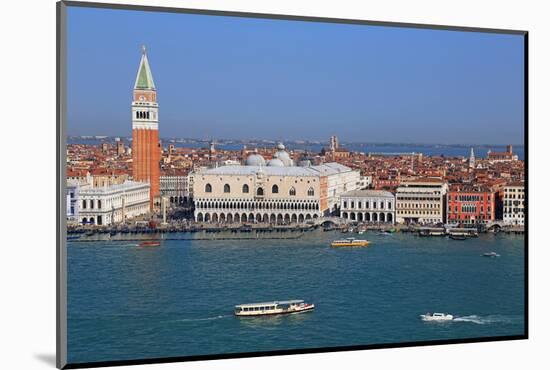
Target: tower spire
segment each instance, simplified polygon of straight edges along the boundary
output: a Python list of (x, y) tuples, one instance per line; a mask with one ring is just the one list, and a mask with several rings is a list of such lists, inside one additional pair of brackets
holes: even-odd
[(135, 82), (134, 89), (156, 90), (153, 78), (149, 64), (145, 45), (142, 45), (141, 49), (142, 51), (142, 55)]

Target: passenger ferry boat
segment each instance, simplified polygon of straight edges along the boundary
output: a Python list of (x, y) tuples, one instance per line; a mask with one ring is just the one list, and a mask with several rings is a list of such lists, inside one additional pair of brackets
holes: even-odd
[(267, 315), (288, 314), (312, 311), (315, 307), (315, 305), (310, 303), (306, 303), (302, 300), (290, 300), (286, 301), (279, 301), (259, 303), (253, 303), (237, 305), (234, 312), (236, 316), (256, 316)]
[(370, 242), (367, 240), (351, 238), (345, 238), (347, 239), (340, 240), (336, 240), (331, 243), (331, 247), (361, 247), (368, 246)]

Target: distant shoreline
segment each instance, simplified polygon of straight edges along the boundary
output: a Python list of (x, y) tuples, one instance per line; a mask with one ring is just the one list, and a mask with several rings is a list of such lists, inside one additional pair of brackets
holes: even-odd
[[(489, 144), (485, 143), (481, 144), (463, 143), (447, 144), (449, 143), (417, 143), (395, 142), (371, 142), (355, 141), (353, 142), (341, 141), (340, 146), (374, 146), (378, 147), (391, 146), (398, 147), (396, 146), (410, 147), (414, 146), (419, 147), (426, 147), (430, 148), (437, 147), (460, 148), (505, 148), (510, 143), (498, 144)], [(161, 138), (163, 143), (186, 144), (209, 144), (212, 140), (218, 145), (236, 144), (249, 145), (275, 145), (280, 140), (258, 139), (214, 139), (182, 138), (176, 138), (172, 137), (168, 138)], [(126, 142), (131, 141), (131, 137), (124, 136), (86, 135), (68, 135), (68, 143), (71, 144), (71, 141), (89, 141), (114, 142), (116, 138)], [(302, 140), (282, 140), (285, 144), (305, 146), (310, 145), (329, 145), (328, 141)], [(511, 143), (512, 147), (523, 148), (524, 144), (515, 144)]]

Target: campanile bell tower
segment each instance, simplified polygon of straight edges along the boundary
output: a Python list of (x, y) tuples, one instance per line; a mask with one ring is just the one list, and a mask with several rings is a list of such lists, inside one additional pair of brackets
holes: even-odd
[(137, 181), (150, 183), (150, 208), (153, 209), (155, 202), (160, 198), (160, 155), (161, 151), (158, 133), (158, 106), (155, 87), (146, 52), (145, 46), (143, 46), (141, 59), (133, 91), (132, 114), (132, 137), (133, 179)]

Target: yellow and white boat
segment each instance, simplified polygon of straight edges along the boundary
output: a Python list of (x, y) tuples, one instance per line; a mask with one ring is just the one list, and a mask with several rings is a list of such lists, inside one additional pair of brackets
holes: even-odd
[(331, 243), (331, 247), (364, 247), (368, 246), (370, 242), (367, 240), (351, 238), (345, 238), (347, 239), (340, 240), (336, 240)]

